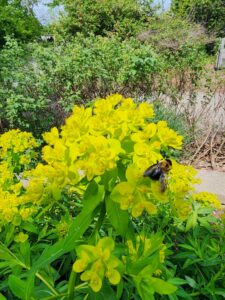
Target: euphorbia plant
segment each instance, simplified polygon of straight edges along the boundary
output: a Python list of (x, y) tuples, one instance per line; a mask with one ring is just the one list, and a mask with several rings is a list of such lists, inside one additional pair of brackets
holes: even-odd
[[(151, 232), (141, 229), (138, 225), (144, 215), (157, 215), (159, 209), (166, 205), (173, 219), (184, 223), (194, 211), (194, 202), (202, 203), (207, 206), (219, 205), (219, 201), (208, 194), (193, 194), (193, 184), (197, 182), (195, 169), (181, 165), (172, 159), (172, 168), (169, 173), (166, 191), (162, 193), (159, 182), (143, 177), (144, 171), (169, 153), (169, 148), (181, 149), (182, 137), (168, 127), (166, 122), (162, 121), (155, 124), (151, 120), (154, 114), (152, 105), (148, 103), (137, 104), (131, 99), (117, 94), (93, 102), (88, 108), (75, 106), (72, 113), (60, 130), (54, 128), (43, 136), (46, 143), (42, 150), (43, 163), (38, 163), (35, 168), (23, 173), (28, 181), (28, 186), (20, 186), (18, 191), (2, 187), (2, 194), (9, 196), (9, 208), (12, 214), (20, 212), (20, 217), (14, 220), (14, 216), (8, 220), (8, 224), (2, 224), (2, 246), (3, 260), (8, 261), (7, 271), (5, 265), (1, 265), (4, 282), (2, 291), (11, 297), (11, 292), (6, 292), (6, 285), (18, 299), (104, 299), (134, 299), (138, 294), (141, 299), (154, 299), (154, 293), (169, 294), (176, 292), (176, 287), (167, 281), (167, 274), (164, 264), (167, 246), (163, 244), (163, 234), (159, 232)], [(16, 284), (25, 288), (25, 292), (15, 289)], [(27, 218), (23, 218), (21, 213), (28, 208)], [(13, 268), (16, 264), (18, 271), (14, 274)], [(4, 213), (4, 208), (0, 208), (0, 213)], [(1, 164), (5, 158), (5, 151)], [(7, 229), (11, 234), (6, 234)], [(11, 273), (7, 282), (7, 277)]]

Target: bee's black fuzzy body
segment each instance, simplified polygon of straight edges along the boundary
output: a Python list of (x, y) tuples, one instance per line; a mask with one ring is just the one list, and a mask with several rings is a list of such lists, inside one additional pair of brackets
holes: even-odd
[(155, 164), (151, 166), (144, 172), (144, 177), (149, 177), (154, 180), (159, 180), (162, 173), (162, 171), (158, 164)]
[(172, 163), (171, 160), (167, 159), (159, 162), (158, 163), (151, 166), (144, 172), (143, 176), (151, 178), (153, 180), (158, 180), (160, 183), (161, 187), (161, 191), (162, 193), (165, 192), (167, 184), (166, 178), (167, 180), (167, 174), (171, 168), (172, 167)]

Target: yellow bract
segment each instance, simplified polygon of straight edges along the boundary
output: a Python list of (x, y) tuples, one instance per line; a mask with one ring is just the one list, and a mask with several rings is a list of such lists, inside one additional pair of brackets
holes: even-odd
[(183, 137), (179, 135), (174, 131), (171, 129), (167, 127), (167, 123), (164, 121), (159, 121), (157, 125), (157, 135), (162, 145), (171, 147), (175, 149), (181, 149), (182, 147), (182, 143)]
[(15, 242), (19, 243), (23, 243), (28, 239), (28, 235), (23, 233), (24, 232), (20, 232), (19, 234), (15, 236), (14, 241), (15, 239)]
[[(19, 130), (10, 130), (0, 136), (0, 209), (0, 227), (8, 223), (12, 223), (16, 226), (20, 224), (21, 220), (27, 220), (34, 211), (34, 209), (27, 203), (31, 201), (22, 196), (22, 192), (23, 186), (20, 172), (29, 168), (29, 165), (36, 155), (34, 150), (38, 145), (37, 141), (34, 138), (31, 133), (26, 132), (22, 132)], [(30, 207), (26, 207), (27, 204)]]
[(39, 145), (33, 137), (31, 133), (27, 132), (22, 132), (18, 129), (14, 130), (11, 130), (5, 133), (0, 136), (0, 156), (2, 157), (7, 156), (7, 151), (10, 150), (14, 152), (15, 153), (22, 153), (28, 149), (36, 148)]
[(221, 209), (221, 203), (217, 196), (208, 192), (198, 192), (200, 193), (193, 194), (193, 198), (195, 201), (200, 203), (204, 205), (205, 206), (211, 207), (215, 207), (217, 209)]
[(73, 268), (74, 272), (80, 273), (83, 272), (81, 275), (81, 280), (88, 281), (90, 286), (94, 292), (98, 292), (101, 289), (104, 276), (107, 277), (110, 282), (111, 283), (116, 285), (120, 282), (121, 276), (117, 268), (120, 262), (112, 253), (114, 249), (115, 245), (113, 239), (108, 237), (104, 237), (98, 241), (97, 246), (85, 245), (81, 245), (76, 249), (79, 259), (74, 262)]

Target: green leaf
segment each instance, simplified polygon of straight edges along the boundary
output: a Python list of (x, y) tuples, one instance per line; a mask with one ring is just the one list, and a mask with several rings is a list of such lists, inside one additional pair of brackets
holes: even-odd
[(117, 299), (116, 295), (114, 291), (108, 283), (104, 280), (103, 285), (100, 291), (97, 293), (93, 292), (90, 288), (90, 292), (88, 297), (87, 300), (115, 300)]
[(129, 218), (128, 212), (126, 211), (122, 211), (119, 204), (113, 201), (108, 197), (106, 201), (106, 209), (108, 217), (112, 225), (115, 229), (118, 234), (122, 236), (125, 236), (127, 232), (128, 228)]
[(177, 294), (171, 294), (173, 295), (168, 295), (169, 299), (172, 300), (179, 300), (177, 296), (175, 295)]
[[(225, 289), (219, 289), (219, 288), (215, 290), (215, 295), (218, 295), (223, 297), (224, 299), (225, 297)], [(1, 300), (1, 299), (0, 298), (0, 300)]]
[(191, 259), (187, 259), (184, 264), (183, 267), (185, 269), (190, 266), (202, 261), (202, 259), (198, 258), (196, 259), (192, 258), (194, 259), (189, 258)]
[(197, 284), (195, 280), (188, 276), (185, 276), (185, 278), (187, 282), (189, 285), (190, 286), (193, 288), (197, 287)]
[(29, 222), (22, 222), (20, 226), (20, 228), (24, 229), (29, 232), (37, 234), (39, 233), (39, 228), (34, 225), (33, 223)]
[(176, 293), (176, 295), (177, 295), (183, 299), (188, 300), (192, 300), (193, 299), (191, 295), (186, 292), (181, 288), (179, 288)]
[(186, 229), (184, 230), (188, 231), (192, 228), (194, 228), (197, 224), (197, 218), (198, 216), (197, 211), (194, 211), (189, 217), (186, 224)]
[(156, 278), (152, 277), (148, 279), (149, 282), (156, 292), (163, 295), (168, 295), (174, 293), (177, 289), (177, 287), (170, 283), (163, 280), (159, 278)]
[(214, 258), (212, 259), (205, 260), (201, 262), (200, 261), (200, 265), (206, 267), (218, 265), (221, 265), (222, 264), (222, 260), (219, 258)]
[(34, 285), (35, 275), (31, 275), (30, 277), (29, 275), (27, 282), (26, 281), (25, 296), (25, 300), (30, 300), (31, 298), (32, 292), (33, 294)]
[(140, 271), (141, 272), (137, 275), (141, 277), (146, 277), (151, 276), (158, 267), (160, 263), (159, 260), (158, 255), (154, 255), (151, 257), (151, 261), (147, 260), (145, 264), (146, 266)]
[(131, 140), (128, 138), (126, 138), (122, 141), (121, 146), (127, 153), (130, 153), (134, 151), (134, 145), (135, 143)]
[(4, 296), (0, 293), (0, 300), (7, 300)]
[(6, 228), (5, 232), (6, 230), (6, 235), (5, 242), (3, 242), (7, 245), (9, 245), (14, 239), (14, 234), (15, 226), (12, 224), (7, 224)]
[(24, 262), (8, 249), (4, 244), (0, 242), (0, 260), (7, 261), (10, 267), (16, 266), (16, 265), (20, 266), (24, 268), (27, 268)]
[(71, 225), (67, 236), (62, 240), (58, 242), (51, 246), (46, 246), (45, 250), (43, 251), (41, 255), (33, 265), (30, 272), (37, 272), (41, 268), (54, 261), (64, 254), (74, 249), (76, 244), (83, 234), (87, 229), (91, 223), (94, 217), (94, 210), (104, 198), (104, 187), (96, 184), (95, 182), (91, 182), (84, 196), (84, 205), (83, 209), (79, 215), (75, 218)]
[(10, 289), (15, 296), (22, 300), (27, 299), (26, 296), (25, 292), (26, 288), (26, 282), (22, 280), (14, 275), (10, 275), (8, 279), (8, 284)]
[(138, 293), (140, 296), (142, 300), (154, 300), (154, 290), (150, 284), (144, 280), (139, 280), (135, 278), (134, 277), (134, 282), (137, 289)]
[(23, 242), (25, 243), (20, 243), (20, 252), (23, 258), (24, 258), (24, 263), (25, 261), (26, 266), (30, 267), (30, 245), (28, 241)]
[(179, 247), (190, 250), (193, 252), (195, 252), (195, 248), (193, 246), (186, 244), (179, 244)]
[(124, 285), (123, 280), (120, 280), (119, 284), (117, 285), (117, 289), (116, 296), (118, 300), (121, 299), (122, 294), (124, 289)]
[(10, 275), (8, 279), (8, 284), (10, 288), (14, 295), (20, 299), (26, 300), (30, 300), (32, 297), (32, 295), (34, 287), (34, 282), (35, 276), (34, 274), (30, 276), (29, 277), (26, 281), (19, 278), (14, 275)]
[(105, 188), (105, 190), (110, 191), (112, 191), (113, 188), (117, 179), (118, 173), (118, 169), (117, 168), (107, 171), (102, 175), (101, 180), (101, 184), (103, 184)]
[(61, 189), (58, 188), (57, 184), (53, 183), (51, 187), (51, 189), (52, 195), (54, 200), (59, 201), (61, 197), (61, 191), (62, 193)]
[(187, 284), (187, 281), (183, 279), (174, 277), (175, 278), (171, 278), (166, 282), (168, 282), (175, 285), (182, 285)]

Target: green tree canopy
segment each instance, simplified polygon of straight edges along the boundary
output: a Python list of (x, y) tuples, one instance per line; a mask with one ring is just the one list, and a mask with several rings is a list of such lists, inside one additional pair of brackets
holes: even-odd
[(215, 33), (220, 36), (225, 36), (225, 0), (172, 0), (172, 11), (176, 14), (181, 16), (185, 16), (195, 22), (200, 23), (206, 27), (210, 31)]
[(39, 35), (41, 31), (41, 25), (32, 12), (30, 8), (30, 2), (28, 6), (26, 1), (16, 0), (11, 1), (7, 0), (0, 0), (0, 46), (5, 43), (5, 36), (10, 35), (14, 37), (19, 40), (26, 41), (31, 39)]

